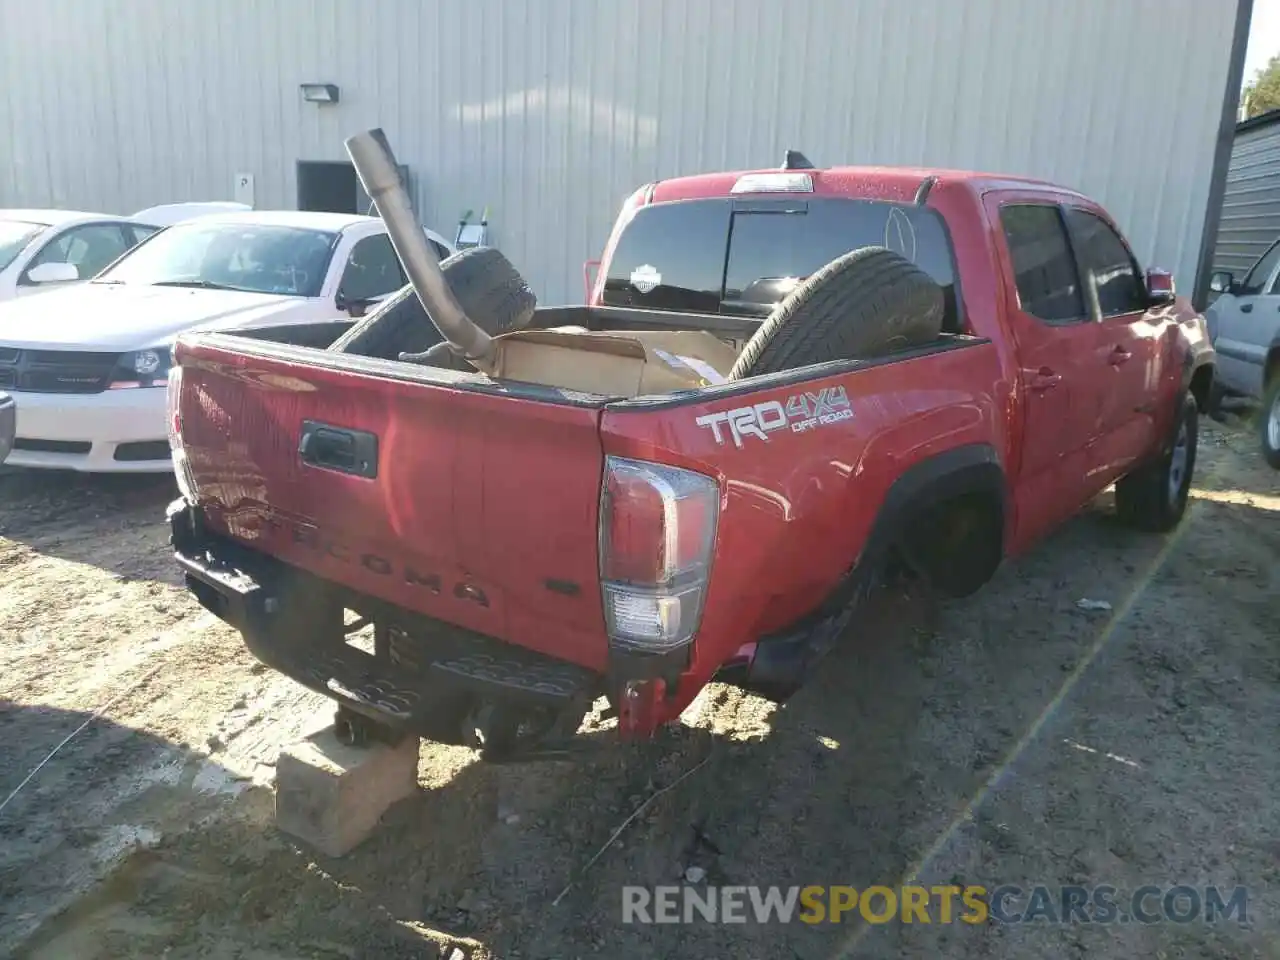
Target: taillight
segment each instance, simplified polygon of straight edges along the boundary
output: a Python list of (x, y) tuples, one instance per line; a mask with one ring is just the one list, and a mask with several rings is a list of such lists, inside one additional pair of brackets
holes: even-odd
[(714, 545), (719, 506), (719, 488), (715, 479), (684, 469), (609, 456), (606, 461), (601, 510), (600, 564), (606, 622), (611, 640), (615, 645), (659, 651), (690, 643), (699, 626)]
[(182, 423), (180, 401), (182, 381), (182, 367), (174, 365), (169, 372), (166, 391), (167, 430), (176, 480), (180, 492), (187, 501), (195, 502), (195, 486), (181, 436)]
[(167, 384), (166, 406), (168, 427), (168, 438), (172, 449), (177, 449), (180, 444), (180, 438), (181, 418), (179, 400), (181, 383), (181, 367), (174, 367), (169, 374)]

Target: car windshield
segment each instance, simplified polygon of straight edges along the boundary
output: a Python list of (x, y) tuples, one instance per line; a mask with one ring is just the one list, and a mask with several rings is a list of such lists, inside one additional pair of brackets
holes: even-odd
[(319, 296), (337, 238), (335, 233), (287, 226), (222, 222), (195, 222), (171, 226), (144, 241), (93, 282), (175, 286), (233, 290), (304, 297)]
[(46, 229), (47, 225), (22, 221), (0, 220), (0, 270), (5, 269), (31, 241), (37, 234)]

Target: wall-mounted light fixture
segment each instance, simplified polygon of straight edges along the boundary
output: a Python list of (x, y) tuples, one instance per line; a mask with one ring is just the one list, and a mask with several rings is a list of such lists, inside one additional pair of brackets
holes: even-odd
[(319, 83), (301, 83), (301, 90), (305, 101), (330, 104), (339, 102), (339, 87), (333, 84)]

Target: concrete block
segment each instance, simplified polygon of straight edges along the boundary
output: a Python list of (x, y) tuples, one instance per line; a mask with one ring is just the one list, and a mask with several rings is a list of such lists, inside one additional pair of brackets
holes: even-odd
[(410, 736), (394, 747), (375, 743), (365, 747), (349, 747), (337, 741), (331, 725), (283, 749), (276, 766), (275, 814), (279, 829), (309, 843), (327, 856), (341, 857), (369, 836), (388, 807), (416, 792), (420, 739)]

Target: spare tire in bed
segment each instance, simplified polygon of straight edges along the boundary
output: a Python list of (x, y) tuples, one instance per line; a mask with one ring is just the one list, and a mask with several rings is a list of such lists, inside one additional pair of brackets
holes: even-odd
[[(455, 297), (469, 318), (492, 336), (520, 329), (529, 323), (536, 307), (536, 297), (514, 266), (498, 249), (477, 247), (461, 251), (441, 261), (440, 267)], [(329, 346), (328, 350), (385, 359), (397, 359), (401, 353), (420, 353), (441, 342), (443, 337), (427, 315), (411, 286), (406, 286), (391, 297), (372, 314), (362, 319)]]
[(883, 247), (863, 247), (831, 261), (807, 279), (777, 305), (743, 349), (727, 378), (732, 380), (793, 369), (820, 362), (870, 358), (934, 341), (941, 333), (945, 309), (943, 289), (926, 273), (902, 256)]

